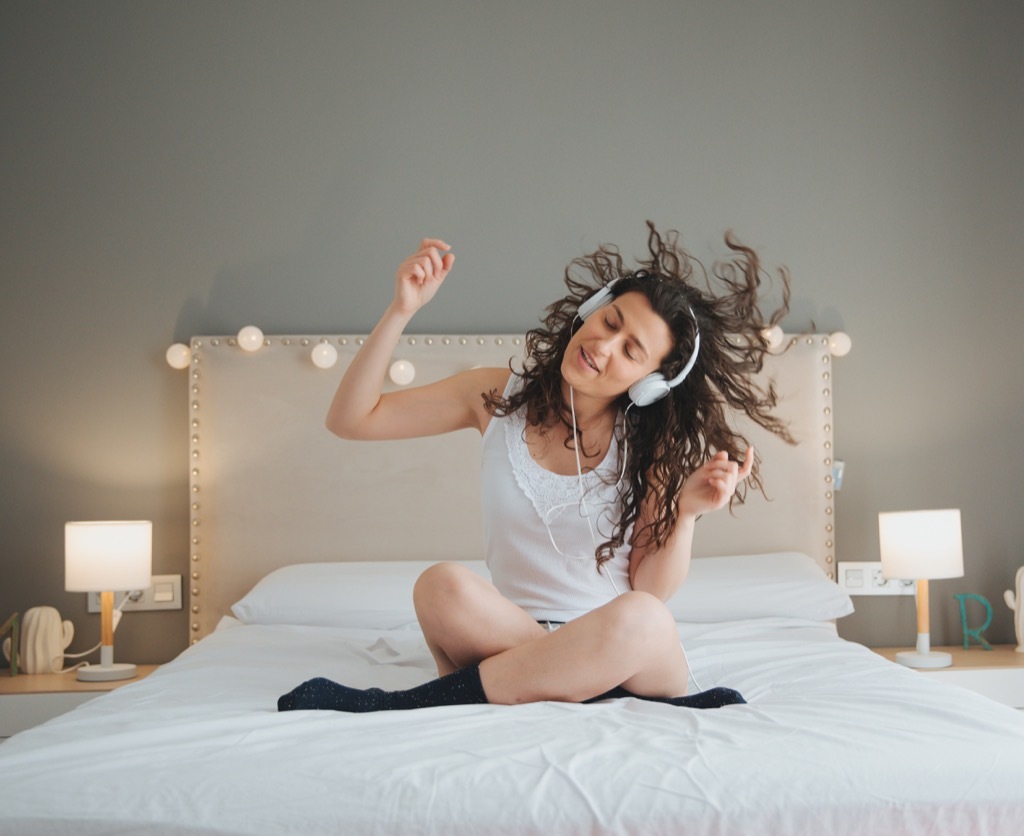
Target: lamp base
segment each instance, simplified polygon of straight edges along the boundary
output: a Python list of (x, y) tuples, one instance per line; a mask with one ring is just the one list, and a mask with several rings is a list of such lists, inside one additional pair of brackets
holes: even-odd
[(108, 665), (87, 665), (78, 669), (76, 678), (80, 681), (93, 682), (112, 681), (137, 677), (137, 668), (135, 664), (129, 663), (113, 663)]
[(923, 652), (915, 650), (913, 651), (901, 651), (896, 654), (896, 661), (903, 665), (914, 668), (940, 668), (952, 666), (952, 656), (948, 653), (937, 651), (931, 651)]

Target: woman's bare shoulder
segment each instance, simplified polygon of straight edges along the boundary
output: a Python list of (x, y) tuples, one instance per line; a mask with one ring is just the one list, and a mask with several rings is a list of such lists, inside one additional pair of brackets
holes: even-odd
[(464, 396), (472, 406), (477, 419), (477, 426), (482, 435), (492, 417), (486, 407), (483, 396), (488, 395), (502, 396), (512, 373), (508, 367), (483, 367), (468, 370), (460, 375), (462, 379)]

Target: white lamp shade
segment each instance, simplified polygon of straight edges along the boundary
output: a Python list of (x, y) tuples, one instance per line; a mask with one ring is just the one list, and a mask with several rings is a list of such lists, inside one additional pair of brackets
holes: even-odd
[(923, 511), (879, 513), (879, 535), (883, 577), (899, 579), (932, 579), (961, 577), (963, 573), (963, 558), (960, 511), (956, 509)]
[(65, 526), (65, 590), (83, 592), (146, 589), (152, 583), (152, 523), (148, 521), (99, 521), (95, 522), (68, 522)]

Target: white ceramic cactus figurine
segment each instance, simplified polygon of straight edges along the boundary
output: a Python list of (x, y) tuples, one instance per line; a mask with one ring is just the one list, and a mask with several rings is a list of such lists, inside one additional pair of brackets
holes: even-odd
[[(59, 612), (55, 608), (47, 606), (29, 608), (22, 617), (19, 664), (25, 673), (31, 674), (60, 672), (64, 662), (64, 652), (73, 639), (74, 627), (72, 622), (61, 619)], [(3, 655), (10, 661), (10, 639), (6, 639), (3, 644)]]
[(1024, 565), (1016, 572), (1015, 583), (1015, 591), (1004, 590), (1004, 599), (1007, 605), (1014, 613), (1014, 621), (1017, 645), (1016, 652), (1024, 654)]

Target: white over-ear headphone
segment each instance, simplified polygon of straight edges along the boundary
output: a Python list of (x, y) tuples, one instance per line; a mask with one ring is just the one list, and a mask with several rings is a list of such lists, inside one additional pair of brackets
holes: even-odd
[[(628, 391), (629, 398), (634, 406), (641, 407), (649, 405), (663, 398), (675, 387), (682, 383), (692, 370), (699, 354), (700, 342), (700, 334), (692, 308), (690, 313), (694, 320), (696, 332), (693, 351), (688, 361), (680, 373), (670, 380), (659, 372), (653, 372), (631, 385)], [(619, 279), (614, 279), (585, 300), (578, 308), (578, 316), (584, 321), (597, 310), (611, 302), (614, 298), (611, 289)]]

